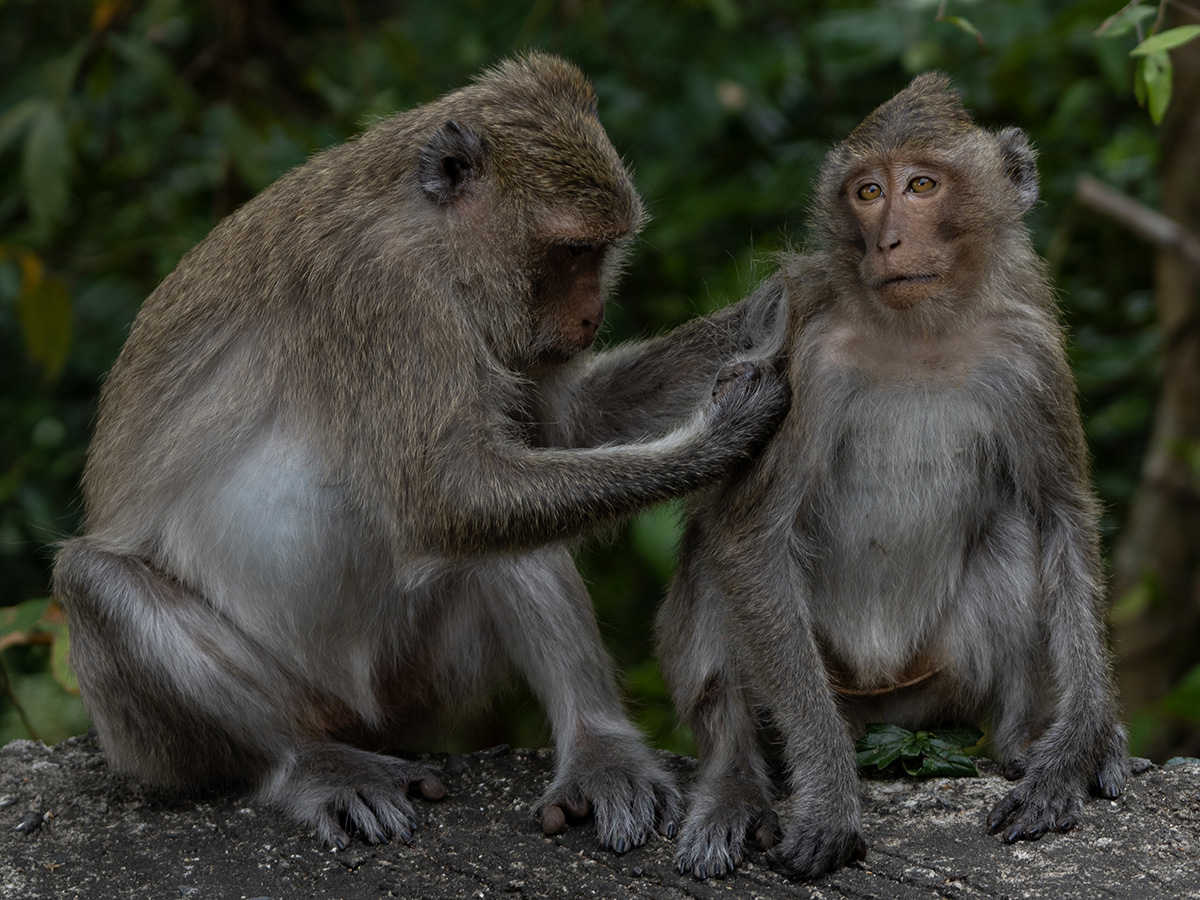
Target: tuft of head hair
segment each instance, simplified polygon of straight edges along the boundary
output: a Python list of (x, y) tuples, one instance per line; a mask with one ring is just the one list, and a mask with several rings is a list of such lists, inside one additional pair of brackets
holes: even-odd
[(907, 87), (869, 114), (842, 144), (843, 151), (858, 157), (899, 150), (911, 151), (944, 146), (973, 129), (974, 125), (971, 113), (963, 105), (961, 95), (942, 73), (924, 73), (914, 78)]

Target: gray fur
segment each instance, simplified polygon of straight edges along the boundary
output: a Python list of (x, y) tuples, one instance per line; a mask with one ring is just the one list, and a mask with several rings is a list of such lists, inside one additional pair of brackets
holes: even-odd
[[(1088, 792), (1119, 796), (1127, 776), (1126, 743), (1105, 645), (1103, 595), (1094, 498), (1088, 479), (1085, 443), (1049, 284), (1017, 212), (998, 222), (1016, 183), (1025, 197), (1036, 196), (1036, 172), (1014, 173), (1005, 154), (1014, 150), (1032, 167), (1027, 145), (1007, 131), (998, 142), (955, 118), (963, 130), (941, 157), (923, 132), (919, 158), (970, 188), (956, 193), (954, 253), (974, 266), (934, 283), (925, 299), (907, 310), (885, 306), (854, 276), (865, 249), (828, 236), (813, 255), (786, 257), (776, 281), (787, 294), (792, 405), (784, 424), (751, 470), (709, 490), (693, 502), (678, 569), (659, 618), (661, 659), (668, 687), (699, 745), (701, 768), (678, 846), (679, 867), (701, 878), (728, 873), (743, 857), (746, 837), (775, 810), (767, 748), (777, 751), (789, 797), (780, 809), (781, 833), (771, 858), (798, 877), (816, 876), (864, 853), (852, 739), (871, 721), (914, 728), (989, 718), (991, 747), (1023, 779), (986, 820), (1010, 842), (1074, 827)], [(943, 88), (917, 82), (867, 122), (890, 122), (932, 100), (932, 117), (949, 102)], [(855, 227), (837, 197), (843, 173), (828, 165), (823, 175), (829, 196), (816, 222), (817, 233), (832, 236)], [(842, 166), (905, 158), (906, 147), (872, 147)]]

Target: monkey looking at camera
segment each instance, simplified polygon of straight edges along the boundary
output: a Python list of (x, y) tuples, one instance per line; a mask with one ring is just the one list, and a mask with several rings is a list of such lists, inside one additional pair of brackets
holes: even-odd
[(557, 773), (538, 807), (548, 832), (591, 807), (602, 843), (620, 852), (643, 842), (652, 827), (674, 830), (679, 792), (624, 714), (586, 592), (563, 541), (718, 478), (764, 442), (786, 407), (786, 385), (738, 355), (737, 309), (655, 340), (589, 356), (625, 244), (644, 221), (640, 199), (597, 117), (595, 91), (575, 67), (553, 56), (533, 54), (492, 68), (466, 88), (377, 124), (357, 139), (317, 155), (220, 223), (147, 299), (104, 388), (84, 479), (85, 535), (64, 543), (55, 562), (55, 591), (70, 616), (73, 664), (111, 764), (165, 785), (245, 784), (340, 848), (352, 829), (370, 841), (409, 840), (416, 823), (408, 789), (436, 799), (445, 789), (425, 766), (368, 751), (403, 746), (417, 729), (467, 711), (510, 660), (528, 680), (547, 710), (557, 748)]
[[(1022, 220), (1038, 194), (1034, 153), (1019, 128), (992, 133), (976, 126), (945, 78), (925, 74), (869, 116), (822, 164), (812, 225), (813, 253), (787, 258), (769, 288), (783, 298), (778, 337), (788, 355), (793, 405), (756, 466), (697, 496), (681, 549), (681, 563), (658, 621), (661, 660), (671, 693), (699, 746), (701, 765), (678, 844), (678, 866), (701, 878), (732, 871), (752, 829), (780, 866), (801, 877), (814, 877), (864, 853), (852, 733), (875, 721), (914, 727), (991, 717), (990, 746), (1020, 783), (989, 813), (987, 824), (1009, 842), (1073, 828), (1089, 791), (1115, 799), (1127, 779), (1126, 745), (1106, 649), (1095, 501), (1088, 480), (1085, 443), (1050, 286)], [(763, 735), (776, 742), (791, 797), (778, 836)]]

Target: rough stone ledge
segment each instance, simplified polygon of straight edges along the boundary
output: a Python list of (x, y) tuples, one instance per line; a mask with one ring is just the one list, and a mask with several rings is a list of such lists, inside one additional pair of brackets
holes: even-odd
[[(198, 898), (291, 900), (295, 898), (467, 898), (478, 897), (821, 898), (1045, 900), (1200, 898), (1200, 764), (1144, 768), (1119, 801), (1091, 801), (1077, 830), (1007, 847), (983, 828), (984, 813), (1008, 788), (992, 767), (979, 779), (863, 782), (865, 830), (870, 849), (866, 860), (809, 884), (787, 881), (756, 854), (730, 878), (700, 882), (674, 871), (671, 842), (655, 837), (648, 845), (619, 856), (598, 847), (592, 825), (578, 825), (553, 838), (542, 837), (531, 816), (531, 805), (549, 780), (553, 754), (547, 750), (487, 751), (466, 756), (436, 756), (452, 794), (442, 803), (420, 803), (421, 828), (411, 845), (370, 846), (357, 841), (340, 854), (319, 848), (313, 835), (281, 821), (269, 810), (232, 795), (185, 800), (146, 790), (110, 771), (92, 737), (84, 736), (52, 747), (21, 740), (0, 749), (0, 896), (5, 900)], [(666, 755), (684, 782), (691, 777), (693, 761)]]

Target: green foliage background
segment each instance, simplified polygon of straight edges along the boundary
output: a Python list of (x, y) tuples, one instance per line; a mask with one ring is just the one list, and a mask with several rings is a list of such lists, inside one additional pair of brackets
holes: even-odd
[[(610, 311), (609, 342), (663, 329), (737, 298), (770, 269), (772, 252), (802, 243), (809, 188), (824, 150), (919, 71), (936, 67), (951, 74), (984, 124), (1020, 124), (1040, 148), (1043, 201), (1031, 217), (1037, 243), (1054, 268), (1074, 343), (1074, 356), (1110, 538), (1121, 523), (1138, 470), (1156, 383), (1150, 251), (1114, 225), (1082, 213), (1071, 200), (1075, 178), (1088, 172), (1154, 206), (1156, 132), (1133, 98), (1131, 49), (1136, 40), (1099, 40), (1092, 30), (1118, 7), (1114, 0), (949, 2), (946, 12), (969, 20), (984, 41), (954, 21), (938, 21), (936, 0), (885, 0), (851, 3), (750, 0), (544, 0), (524, 4), (461, 0), (261, 2), (257, 0), (0, 0), (0, 607), (46, 595), (50, 543), (77, 528), (78, 479), (99, 383), (117, 354), (140, 302), (186, 251), (226, 214), (312, 152), (355, 134), (374, 119), (447, 92), (499, 57), (533, 46), (576, 60), (596, 82), (603, 120), (654, 213)], [(656, 743), (687, 752), (690, 738), (677, 729), (651, 654), (652, 619), (671, 564), (677, 523), (671, 509), (655, 511), (579, 553), (610, 644), (641, 722)], [(80, 709), (50, 679), (48, 646), (22, 644), (3, 655), (38, 734), (51, 741), (86, 726)], [(546, 739), (535, 704), (519, 693), (498, 714), (459, 735), (460, 744)], [(26, 734), (10, 705), (1, 699), (0, 741)]]

